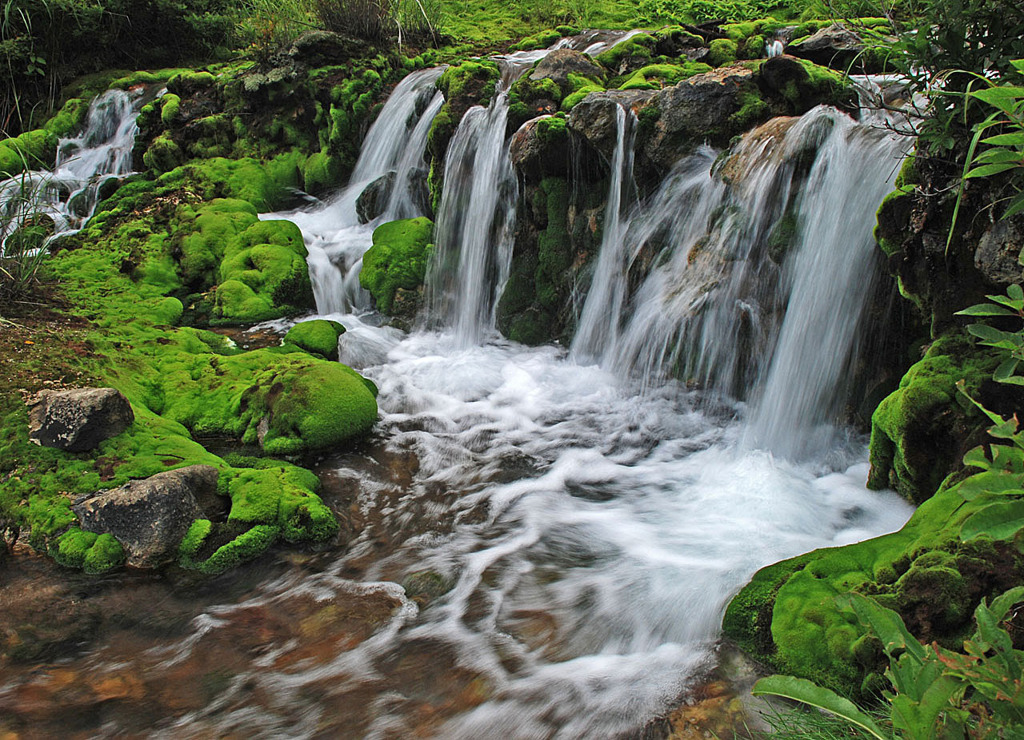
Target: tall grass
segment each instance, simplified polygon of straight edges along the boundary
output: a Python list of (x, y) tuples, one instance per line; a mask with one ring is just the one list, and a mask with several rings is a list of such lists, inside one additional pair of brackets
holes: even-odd
[(37, 213), (40, 182), (29, 173), (24, 172), (0, 183), (0, 265), (0, 317), (18, 313), (28, 306), (38, 303), (35, 299), (42, 286), (41, 271), (48, 253), (46, 249), (46, 230), (42, 225), (42, 219), (47, 218)]

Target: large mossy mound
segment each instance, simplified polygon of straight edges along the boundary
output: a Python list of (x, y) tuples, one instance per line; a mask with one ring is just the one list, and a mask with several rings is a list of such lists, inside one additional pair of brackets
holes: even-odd
[(320, 319), (314, 319), (297, 323), (285, 334), (284, 344), (293, 344), (304, 350), (324, 357), (331, 360), (338, 360), (338, 339), (346, 331), (343, 325), (335, 321)]
[[(246, 167), (254, 177), (218, 183), (216, 189), (232, 198), (205, 200), (205, 189), (217, 177), (201, 163), (180, 167), (153, 180), (135, 178), (125, 183), (80, 233), (64, 240), (43, 269), (59, 279), (64, 298), (85, 323), (71, 354), (55, 343), (33, 347), (38, 365), (25, 365), (21, 378), (47, 379), (56, 371), (61, 381), (118, 387), (133, 405), (135, 424), (89, 453), (69, 453), (28, 443), (26, 407), (13, 392), (1, 405), (4, 428), (13, 432), (0, 446), (4, 484), (0, 487), (0, 524), (29, 532), (29, 542), (68, 565), (98, 573), (122, 562), (116, 543), (78, 531), (70, 505), (73, 498), (181, 466), (206, 463), (220, 470), (221, 493), (232, 501), (226, 522), (212, 512), (207, 537), (198, 538), (201, 522), (194, 523), (182, 554), (182, 564), (214, 573), (256, 555), (276, 541), (324, 542), (339, 530), (334, 515), (316, 495), (316, 478), (310, 472), (275, 460), (233, 465), (206, 450), (197, 440), (211, 435), (259, 445), (268, 455), (297, 455), (344, 446), (373, 428), (377, 415), (374, 387), (348, 367), (315, 356), (291, 342), (276, 348), (242, 351), (222, 335), (197, 327), (180, 326), (181, 321), (238, 321), (288, 313), (311, 303), (301, 235), (290, 222), (258, 220), (255, 209), (265, 201), (260, 187), (252, 187), (255, 176), (272, 178), (256, 162), (212, 162), (212, 170), (234, 172)], [(259, 311), (229, 313), (221, 290), (232, 281), (244, 286), (259, 300)], [(217, 302), (209, 316), (195, 308), (212, 296)]]
[(425, 217), (383, 223), (373, 231), (371, 248), (363, 255), (363, 263), (359, 278), (361, 286), (370, 292), (379, 310), (387, 315), (410, 320), (415, 317), (418, 310), (427, 267), (433, 248), (433, 223)]

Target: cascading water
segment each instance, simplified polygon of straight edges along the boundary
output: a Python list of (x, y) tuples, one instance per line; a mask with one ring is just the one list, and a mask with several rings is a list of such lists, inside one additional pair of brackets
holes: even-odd
[(509, 156), (505, 132), (508, 114), (508, 91), (514, 81), (534, 62), (550, 50), (499, 58), (502, 74), (489, 107), (474, 106), (465, 114), (449, 146), (445, 161), (445, 182), (435, 228), (435, 250), (426, 279), (426, 301), (431, 322), (453, 328), (456, 341), (464, 348), (477, 344), (493, 329), (495, 304), (508, 275), (513, 243), (517, 181)]
[[(322, 461), (325, 501), (345, 515), (350, 535), (343, 548), (264, 560), (193, 595), (133, 601), (130, 621), (147, 624), (146, 610), (159, 610), (161, 628), (109, 637), (78, 663), (109, 700), (93, 726), (98, 734), (144, 732), (147, 736), (604, 738), (639, 734), (647, 721), (672, 705), (712, 662), (722, 612), (729, 598), (758, 567), (818, 547), (844, 544), (898, 528), (910, 511), (895, 495), (867, 491), (863, 448), (853, 445), (795, 462), (743, 441), (753, 435), (736, 392), (755, 386), (756, 419), (770, 408), (776, 383), (808, 384), (802, 363), (820, 362), (820, 337), (834, 331), (821, 313), (839, 310), (841, 298), (812, 290), (801, 304), (805, 269), (831, 286), (838, 255), (817, 263), (806, 254), (846, 229), (852, 243), (871, 227), (868, 205), (900, 153), (864, 127), (824, 108), (751, 134), (712, 174), (715, 153), (705, 147), (679, 165), (650, 203), (626, 212), (603, 246), (614, 257), (590, 293), (595, 305), (622, 305), (604, 329), (595, 321), (585, 352), (601, 362), (583, 365), (558, 347), (529, 348), (487, 336), (485, 312), (466, 302), (483, 343), (470, 344), (454, 316), (443, 331), (406, 334), (333, 314), (366, 339), (361, 371), (378, 385), (381, 418), (376, 439)], [(353, 228), (341, 206), (294, 216), (313, 243)], [(28, 674), (0, 682), (0, 716), (13, 696), (39, 697), (37, 677)], [(504, 119), (481, 109), (466, 125), (504, 146)], [(723, 398), (715, 407), (669, 375), (700, 379)], [(826, 229), (848, 205), (827, 199), (852, 198), (850, 220)], [(622, 174), (627, 172), (628, 139), (622, 126)], [(451, 290), (477, 290), (463, 280)]]
[[(425, 177), (423, 156), (431, 123), (444, 102), (435, 85), (444, 68), (433, 68), (414, 72), (406, 77), (396, 86), (367, 135), (349, 184), (328, 202), (316, 209), (264, 214), (263, 218), (286, 218), (295, 222), (304, 233), (308, 256), (307, 260), (318, 313), (331, 314), (369, 308), (369, 297), (360, 287), (358, 279), (362, 256), (371, 245), (373, 227), (381, 222), (424, 215), (415, 195)], [(391, 173), (390, 194), (383, 214), (369, 224), (361, 224), (356, 209), (357, 200), (366, 187)]]
[[(577, 359), (596, 358), (617, 342), (619, 326), (618, 321), (626, 295), (627, 245), (622, 217), (623, 192), (632, 180), (633, 137), (636, 121), (635, 115), (619, 105), (616, 110), (617, 139), (611, 166), (611, 175), (599, 256), (586, 301), (571, 348), (572, 355)], [(608, 321), (609, 315), (617, 319)]]
[[(903, 156), (902, 141), (882, 130), (859, 124), (834, 109), (821, 106), (799, 119), (779, 119), (750, 134), (713, 175), (711, 152), (699, 152), (680, 164), (649, 206), (634, 210), (620, 243), (603, 244), (598, 269), (609, 253), (630, 251), (633, 262), (657, 262), (626, 308), (617, 296), (626, 289), (628, 277), (624, 268), (615, 273), (614, 292), (590, 290), (580, 324), (583, 338), (594, 336), (588, 322), (594, 316), (604, 317), (606, 328), (592, 349), (606, 366), (642, 376), (649, 385), (656, 377), (681, 370), (717, 395), (754, 399), (755, 409), (745, 443), (797, 458), (830, 445), (822, 431), (831, 427), (845, 398), (843, 384), (856, 349), (861, 317), (874, 280), (872, 218)], [(629, 320), (616, 342), (617, 321)]]
[(0, 255), (8, 236), (24, 223), (46, 216), (53, 222), (53, 237), (69, 234), (79, 230), (95, 209), (104, 183), (113, 178), (123, 177), (131, 172), (132, 150), (137, 129), (135, 119), (143, 99), (143, 93), (110, 90), (95, 99), (90, 106), (84, 130), (78, 136), (65, 138), (59, 142), (54, 171), (29, 171), (0, 183), (0, 224), (6, 225), (6, 231), (0, 232)]

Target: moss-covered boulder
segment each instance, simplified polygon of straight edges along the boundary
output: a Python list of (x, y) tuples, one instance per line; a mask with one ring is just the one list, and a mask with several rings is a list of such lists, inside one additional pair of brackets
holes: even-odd
[(380, 311), (390, 316), (410, 321), (415, 317), (419, 310), (426, 270), (432, 252), (433, 223), (424, 217), (385, 223), (374, 230), (372, 247), (364, 254), (359, 280), (363, 288), (369, 291)]
[(52, 168), (55, 160), (58, 137), (47, 129), (39, 129), (23, 133), (17, 137), (0, 140), (0, 178), (13, 177), (25, 171)]
[(510, 143), (510, 156), (513, 166), (521, 173), (530, 179), (536, 181), (548, 176), (565, 176), (569, 168), (569, 131), (564, 113), (556, 116), (543, 116), (532, 119), (517, 130)]
[(995, 353), (979, 351), (970, 339), (960, 334), (953, 334), (935, 341), (921, 360), (911, 367), (902, 380), (898, 389), (883, 400), (872, 415), (872, 432), (870, 454), (872, 467), (868, 485), (873, 488), (893, 488), (913, 503), (921, 503), (932, 495), (948, 474), (958, 467), (963, 454), (978, 441), (987, 422), (970, 400), (958, 391), (957, 384), (962, 382), (964, 391), (972, 397), (988, 400), (993, 390), (989, 380), (1000, 359)]
[(321, 319), (314, 319), (298, 323), (291, 328), (284, 337), (284, 342), (293, 344), (308, 352), (320, 355), (331, 360), (338, 360), (338, 339), (345, 331), (345, 327), (339, 322)]

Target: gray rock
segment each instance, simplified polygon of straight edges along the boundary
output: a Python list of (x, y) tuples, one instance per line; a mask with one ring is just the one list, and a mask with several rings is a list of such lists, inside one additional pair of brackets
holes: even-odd
[(646, 90), (631, 90), (629, 91), (611, 91), (595, 92), (588, 95), (573, 108), (567, 120), (568, 128), (581, 136), (595, 149), (609, 159), (613, 156), (617, 135), (617, 108), (622, 107), (633, 110), (640, 107), (652, 98), (654, 91)]
[(657, 111), (658, 117), (650, 133), (643, 142), (643, 150), (646, 157), (658, 167), (666, 170), (704, 141), (716, 146), (725, 146), (734, 135), (741, 133), (758, 121), (754, 120), (741, 120), (737, 117), (747, 97), (758, 95), (755, 72), (743, 66), (717, 68), (710, 72), (696, 75), (673, 86), (656, 92), (645, 105)]
[(560, 129), (561, 135), (554, 136), (545, 128), (552, 121), (559, 121), (551, 116), (542, 116), (526, 122), (513, 136), (510, 143), (510, 158), (514, 167), (520, 172), (535, 180), (545, 176), (564, 176), (568, 170), (569, 160), (568, 156), (569, 144), (565, 129)]
[(29, 406), (29, 439), (37, 444), (73, 452), (79, 452), (93, 449), (102, 441), (122, 433), (135, 419), (129, 401), (115, 388), (79, 388), (59, 391), (45, 390), (39, 393)]
[(359, 222), (363, 224), (368, 223), (381, 215), (386, 207), (395, 183), (396, 174), (393, 170), (389, 172), (370, 183), (359, 195), (356, 202), (356, 209)]
[(552, 52), (539, 61), (529, 76), (530, 80), (538, 81), (544, 79), (550, 79), (558, 85), (563, 95), (569, 94), (572, 86), (569, 80), (569, 75), (574, 74), (597, 80), (604, 79), (605, 71), (598, 65), (592, 61), (590, 57), (581, 52), (568, 49), (560, 49)]
[(143, 568), (152, 568), (174, 560), (180, 543), (192, 522), (201, 513), (196, 498), (215, 492), (218, 475), (217, 468), (205, 465), (194, 465), (157, 474), (146, 479), (131, 481), (123, 486), (100, 493), (72, 506), (83, 530), (100, 534), (109, 533), (120, 542), (125, 551), (128, 565)]
[(864, 49), (863, 41), (855, 32), (838, 25), (833, 25), (820, 30), (804, 40), (786, 46), (786, 54), (809, 60), (817, 64), (845, 70), (855, 61)]
[(994, 285), (1004, 287), (1024, 280), (1024, 271), (1018, 259), (1024, 249), (1024, 230), (1019, 220), (999, 220), (982, 236), (974, 255), (975, 266), (987, 281)]

